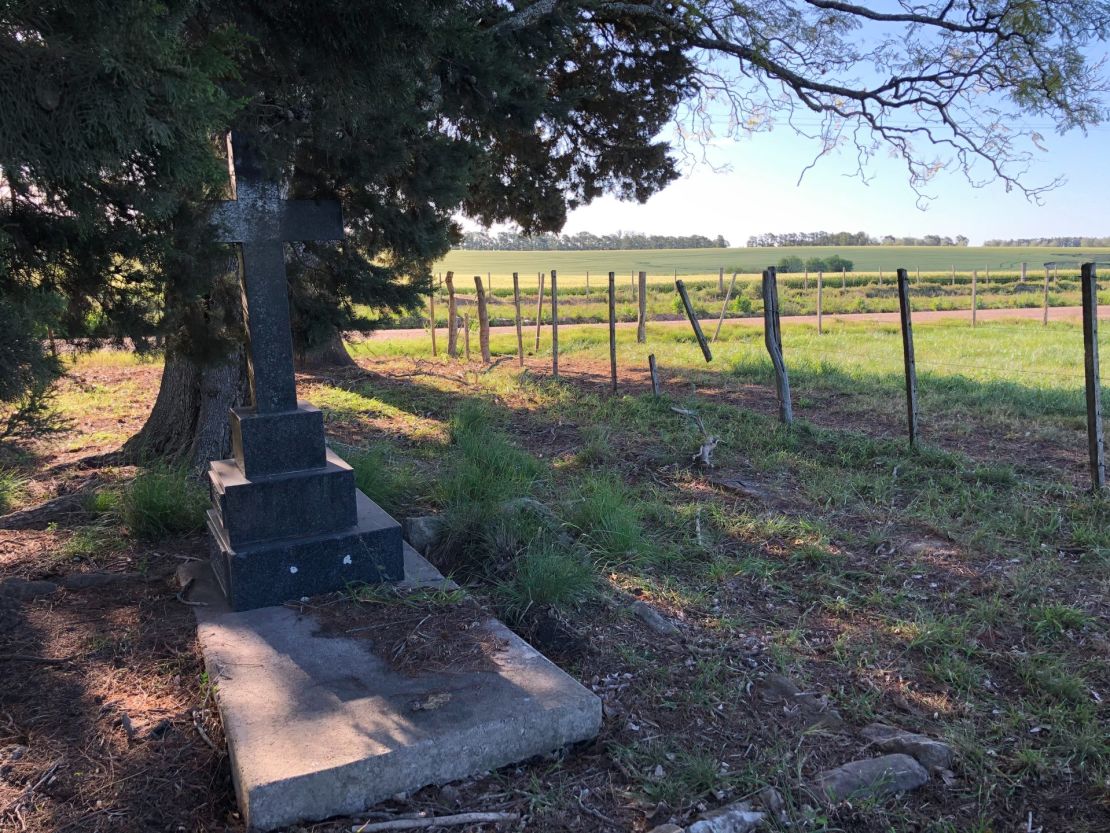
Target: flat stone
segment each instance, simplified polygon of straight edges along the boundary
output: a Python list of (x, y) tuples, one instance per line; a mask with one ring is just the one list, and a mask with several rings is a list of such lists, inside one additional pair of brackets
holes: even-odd
[[(231, 613), (207, 565), (193, 561), (178, 571), (182, 581), (193, 579), (189, 600), (207, 603), (193, 608), (198, 620), (198, 635), (223, 722), (237, 795), (247, 826), (264, 831), (300, 822), (357, 814), (395, 794), (471, 776), (594, 737), (601, 724), (601, 701), (493, 618), (482, 625), (500, 644), (490, 669), (404, 675), (375, 655), (368, 640), (324, 631), (310, 609), (278, 606)], [(405, 586), (454, 587), (411, 547), (405, 547)]]
[(428, 555), (430, 548), (438, 541), (443, 529), (444, 522), (441, 517), (432, 515), (406, 518), (402, 520), (402, 531), (405, 539), (415, 550), (423, 555)]
[(928, 772), (911, 756), (903, 754), (893, 754), (876, 758), (857, 760), (820, 773), (813, 781), (814, 792), (833, 804), (848, 799), (883, 798), (920, 788), (929, 780)]
[(763, 821), (766, 814), (752, 809), (750, 803), (741, 801), (702, 815), (702, 818), (687, 828), (687, 833), (749, 833), (757, 828)]
[(801, 718), (810, 728), (840, 729), (844, 724), (843, 718), (824, 695), (803, 691), (789, 678), (778, 674), (769, 674), (757, 684), (756, 690), (765, 702), (782, 705), (786, 713)]
[(21, 600), (31, 600), (51, 595), (58, 591), (58, 586), (52, 582), (41, 580), (29, 580), (18, 578), (9, 578), (0, 583), (0, 595)]
[(882, 752), (908, 754), (930, 770), (942, 770), (951, 768), (954, 758), (954, 753), (951, 746), (943, 742), (927, 736), (906, 731), (896, 727), (876, 723), (868, 726), (861, 730), (861, 735)]

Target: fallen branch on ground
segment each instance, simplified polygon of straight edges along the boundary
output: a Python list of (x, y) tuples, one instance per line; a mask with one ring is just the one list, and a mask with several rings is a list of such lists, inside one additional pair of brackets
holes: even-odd
[(483, 823), (495, 823), (517, 821), (520, 817), (518, 813), (504, 812), (485, 813), (476, 812), (448, 816), (408, 819), (402, 819), (359, 825), (353, 825), (351, 829), (352, 833), (378, 833), (386, 831), (410, 830)]

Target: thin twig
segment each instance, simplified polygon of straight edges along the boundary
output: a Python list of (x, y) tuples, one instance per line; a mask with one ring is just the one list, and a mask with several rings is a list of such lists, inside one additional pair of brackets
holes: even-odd
[(483, 823), (487, 824), (517, 821), (520, 817), (519, 813), (511, 812), (474, 812), (455, 815), (412, 819), (399, 819), (375, 823), (365, 823), (361, 825), (353, 825), (351, 829), (352, 833), (378, 833), (385, 831), (410, 830)]
[(205, 731), (199, 720), (199, 714), (197, 711), (193, 711), (192, 715), (195, 728), (203, 741), (214, 751), (218, 753), (221, 751), (219, 749)]

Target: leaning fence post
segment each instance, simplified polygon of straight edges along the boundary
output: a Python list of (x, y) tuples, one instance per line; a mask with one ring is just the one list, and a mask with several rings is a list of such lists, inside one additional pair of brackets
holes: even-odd
[(446, 271), (445, 283), (448, 291), (448, 353), (451, 358), (457, 358), (458, 351), (457, 338), (457, 322), (458, 316), (457, 307), (457, 303), (453, 281), (453, 271)]
[(819, 270), (817, 276), (817, 319), (818, 333), (823, 334), (823, 271)]
[(712, 362), (712, 354), (708, 343), (703, 333), (695, 311), (689, 298), (687, 290), (682, 280), (676, 280), (675, 285), (684, 306), (687, 315), (691, 323), (693, 330), (706, 362)]
[(1045, 270), (1045, 276), (1043, 296), (1043, 325), (1047, 326), (1049, 322), (1049, 273), (1047, 267)]
[(778, 301), (776, 270), (772, 267), (763, 272), (764, 328), (766, 347), (771, 358), (775, 373), (777, 393), (779, 402), (780, 421), (786, 424), (791, 424), (793, 420), (791, 396), (788, 375), (783, 356), (782, 349)]
[(544, 273), (540, 273), (538, 277), (538, 286), (539, 294), (537, 304), (536, 325), (535, 346), (535, 350), (539, 351), (542, 323), (542, 313), (543, 301), (545, 278)]
[(978, 271), (977, 269), (972, 271), (972, 286), (971, 303), (972, 325), (974, 328), (977, 323), (977, 293)]
[(715, 342), (719, 335), (727, 309), (729, 301), (737, 279), (738, 271), (734, 271), (730, 284), (725, 296), (721, 312), (712, 341)]
[(612, 389), (615, 394), (617, 387), (616, 339), (615, 282), (615, 272), (609, 271), (608, 276), (608, 304), (609, 326), (609, 347)]
[(435, 287), (434, 285), (429, 296), (429, 320), (431, 336), (432, 350), (432, 357), (438, 357), (436, 334), (435, 299)]
[(479, 328), (479, 343), (483, 362), (489, 364), (491, 360), (489, 341), (489, 322), (486, 296), (480, 275), (475, 275), (474, 280), (476, 288)]
[(520, 298), (519, 277), (517, 272), (512, 273), (513, 285), (515, 316), (516, 333), (518, 345), (518, 366), (524, 367), (524, 357)]
[(647, 288), (645, 271), (638, 272), (638, 312), (637, 343), (646, 343), (646, 296)]
[(1081, 269), (1081, 285), (1083, 309), (1083, 325), (1085, 356), (1086, 394), (1089, 455), (1093, 491), (1106, 488), (1106, 469), (1104, 431), (1101, 410), (1101, 384), (1099, 366), (1098, 323), (1098, 292), (1096, 267), (1094, 263), (1085, 263)]
[(906, 385), (909, 444), (915, 447), (918, 436), (918, 406), (917, 383), (912, 324), (912, 312), (910, 298), (908, 272), (904, 269), (897, 269), (897, 275)]
[(558, 308), (557, 285), (557, 271), (553, 269), (550, 274), (551, 276), (551, 304), (552, 326), (552, 370), (553, 378), (557, 380), (559, 376), (558, 362), (559, 358), (558, 331)]
[(650, 354), (648, 358), (652, 390), (653, 395), (658, 397), (660, 392), (659, 385), (657, 362), (654, 354)]

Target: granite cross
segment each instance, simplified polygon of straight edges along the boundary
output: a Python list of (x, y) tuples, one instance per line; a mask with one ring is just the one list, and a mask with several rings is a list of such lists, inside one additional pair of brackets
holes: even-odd
[(327, 241), (343, 239), (343, 228), (339, 203), (333, 200), (282, 200), (280, 193), (280, 183), (265, 178), (252, 137), (234, 130), (228, 137), (228, 158), (234, 199), (219, 204), (211, 216), (219, 231), (217, 238), (220, 242), (241, 244), (240, 263), (244, 294), (244, 311), (249, 342), (248, 371), (253, 404), (259, 415), (297, 409), (290, 314), (283, 244), (294, 241)]

